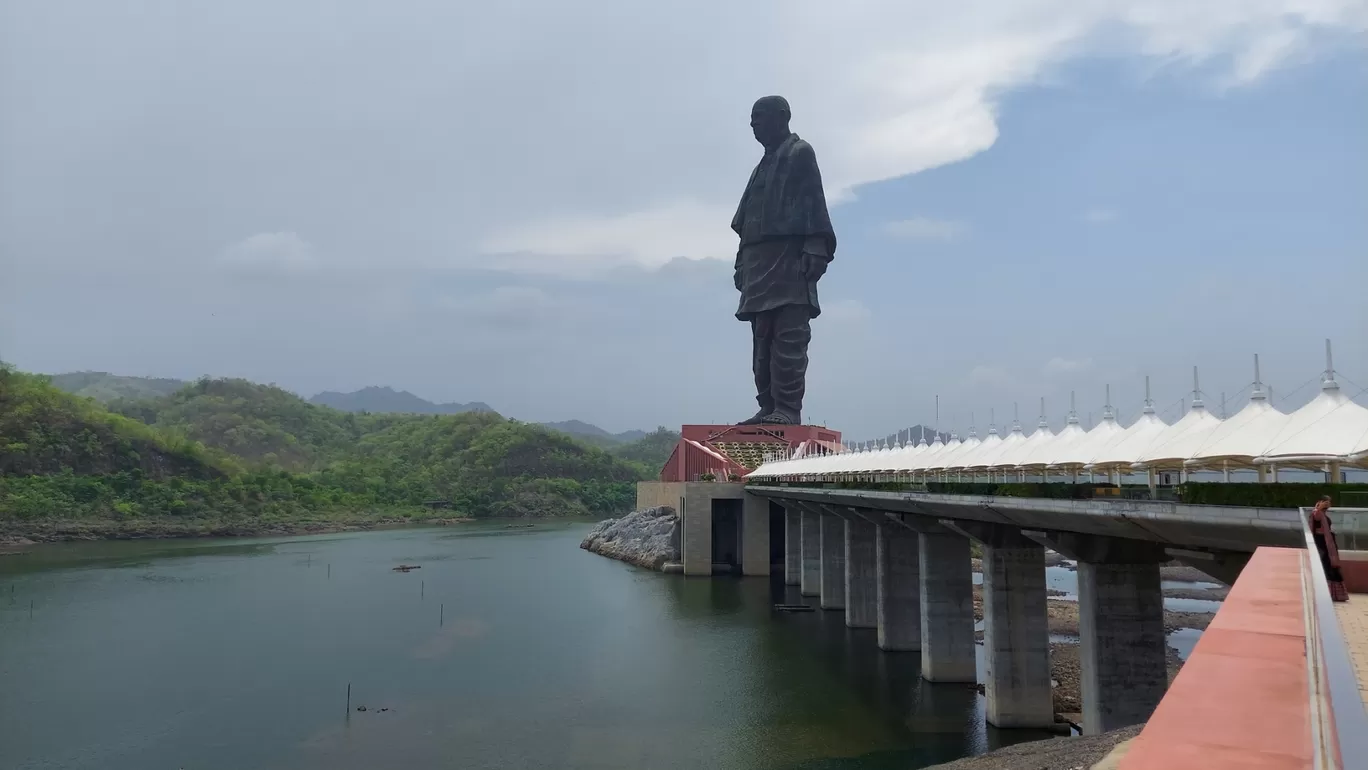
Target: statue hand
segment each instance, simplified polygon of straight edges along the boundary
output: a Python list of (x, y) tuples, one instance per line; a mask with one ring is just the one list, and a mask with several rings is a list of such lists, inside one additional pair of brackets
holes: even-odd
[(800, 269), (803, 276), (806, 280), (814, 282), (818, 281), (825, 273), (827, 269), (828, 263), (827, 259), (824, 257), (804, 252), (801, 257), (801, 262)]
[(743, 279), (742, 272), (739, 268), (734, 271), (734, 285), (737, 291), (742, 291), (743, 287)]

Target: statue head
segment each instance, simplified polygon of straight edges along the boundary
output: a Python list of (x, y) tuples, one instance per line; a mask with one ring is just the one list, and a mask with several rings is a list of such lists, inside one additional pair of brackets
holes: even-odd
[(764, 146), (773, 147), (789, 136), (789, 122), (791, 115), (789, 104), (782, 96), (765, 96), (756, 101), (752, 109), (750, 122), (754, 136)]

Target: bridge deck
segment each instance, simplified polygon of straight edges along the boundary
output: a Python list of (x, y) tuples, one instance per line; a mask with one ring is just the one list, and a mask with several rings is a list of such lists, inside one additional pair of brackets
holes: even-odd
[(1351, 594), (1348, 602), (1339, 603), (1335, 608), (1347, 643), (1358, 680), (1360, 694), (1368, 708), (1368, 594)]

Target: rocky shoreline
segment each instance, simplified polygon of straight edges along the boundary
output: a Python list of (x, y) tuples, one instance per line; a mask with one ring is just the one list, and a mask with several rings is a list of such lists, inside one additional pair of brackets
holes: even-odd
[(1113, 753), (1139, 735), (1143, 725), (1135, 725), (1099, 735), (1062, 737), (1013, 745), (983, 754), (929, 767), (925, 770), (1086, 770), (1090, 768), (1114, 770), (1115, 762), (1103, 762), (1113, 758)]
[(649, 569), (662, 571), (666, 564), (679, 562), (681, 558), (682, 534), (681, 522), (674, 509), (667, 505), (633, 512), (619, 518), (604, 520), (594, 527), (581, 543), (582, 549)]

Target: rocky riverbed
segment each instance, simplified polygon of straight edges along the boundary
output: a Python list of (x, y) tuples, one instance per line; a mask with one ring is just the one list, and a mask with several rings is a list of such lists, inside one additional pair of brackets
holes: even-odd
[[(934, 766), (925, 770), (1086, 770), (1097, 767), (1120, 745), (1135, 738), (1143, 726), (1137, 725), (1094, 736), (1064, 737), (1013, 745), (984, 754)], [(1099, 768), (1115, 769), (1104, 764)]]
[(682, 530), (680, 520), (674, 509), (668, 506), (660, 506), (631, 513), (619, 518), (604, 520), (594, 527), (581, 543), (583, 549), (653, 570), (662, 570), (665, 564), (680, 561)]

